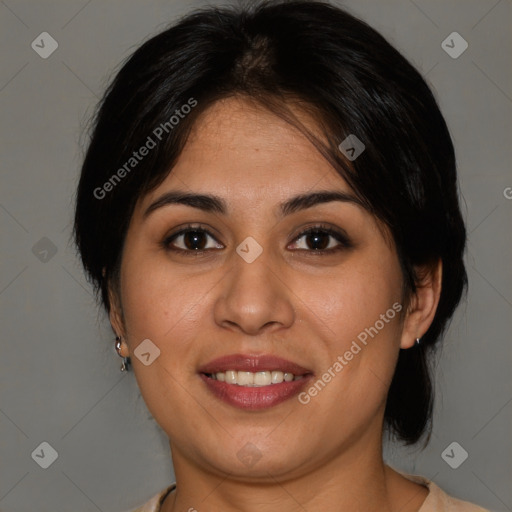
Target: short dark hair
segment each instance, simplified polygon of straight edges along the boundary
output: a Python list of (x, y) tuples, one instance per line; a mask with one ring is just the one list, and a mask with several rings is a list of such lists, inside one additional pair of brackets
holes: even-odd
[[(463, 258), (467, 234), (459, 207), (455, 156), (450, 134), (433, 94), (419, 72), (373, 28), (342, 9), (321, 1), (285, 1), (279, 0), (234, 7), (209, 7), (193, 12), (168, 29), (147, 41), (127, 60), (107, 90), (94, 119), (94, 127), (77, 188), (74, 236), (84, 267), (107, 311), (111, 308), (108, 291), (117, 282), (125, 236), (136, 202), (165, 179), (179, 156), (197, 117), (216, 101), (236, 95), (255, 102), (301, 128), (375, 216), (388, 227), (395, 244), (404, 279), (404, 296), (409, 297), (418, 282), (417, 269), (442, 261), (442, 291), (435, 317), (421, 344), (400, 353), (386, 403), (385, 424), (391, 433), (408, 444), (416, 443), (427, 430), (430, 436), (433, 402), (433, 393), (429, 365), (433, 346), (438, 342), (468, 283)], [(326, 136), (322, 143), (300, 125), (289, 107), (293, 104), (314, 116)], [(351, 163), (337, 146), (351, 133), (365, 144), (365, 151)], [(150, 147), (149, 138), (156, 144), (141, 160), (133, 155), (143, 146)]]

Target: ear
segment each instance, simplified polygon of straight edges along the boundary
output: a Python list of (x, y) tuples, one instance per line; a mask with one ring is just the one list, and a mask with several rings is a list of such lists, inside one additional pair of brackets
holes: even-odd
[(441, 293), (442, 283), (442, 261), (438, 260), (436, 263), (415, 269), (419, 278), (416, 284), (416, 290), (410, 299), (410, 301), (407, 311), (402, 332), (400, 348), (405, 349), (411, 348), (414, 345), (416, 338), (420, 338), (426, 333), (433, 321), (438, 305)]
[(119, 353), (124, 357), (128, 357), (129, 355), (128, 347), (126, 341), (126, 332), (122, 308), (120, 301), (119, 293), (114, 290), (112, 285), (108, 284), (108, 290), (109, 304), (110, 308), (109, 313), (109, 319), (113, 330), (116, 335), (121, 337), (121, 347)]

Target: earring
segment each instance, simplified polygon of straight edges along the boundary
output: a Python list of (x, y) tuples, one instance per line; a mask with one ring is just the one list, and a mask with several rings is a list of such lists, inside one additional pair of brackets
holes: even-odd
[(116, 341), (115, 347), (117, 352), (119, 356), (123, 358), (123, 362), (120, 368), (121, 373), (122, 372), (129, 371), (129, 366), (131, 362), (129, 357), (125, 357), (120, 354), (121, 344), (121, 340), (123, 339), (119, 336), (116, 336), (115, 342)]
[(416, 345), (420, 345), (420, 338), (416, 338), (415, 343), (416, 341)]

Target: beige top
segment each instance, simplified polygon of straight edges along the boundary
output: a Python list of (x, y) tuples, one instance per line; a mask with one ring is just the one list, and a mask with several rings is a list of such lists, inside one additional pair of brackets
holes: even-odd
[[(471, 503), (454, 498), (448, 495), (434, 483), (421, 476), (411, 475), (400, 472), (403, 476), (414, 482), (425, 486), (429, 489), (429, 493), (423, 504), (418, 512), (489, 512), (489, 510), (480, 507)], [(165, 498), (171, 491), (175, 489), (176, 485), (174, 484), (159, 493), (141, 507), (132, 512), (160, 512), (162, 504)]]

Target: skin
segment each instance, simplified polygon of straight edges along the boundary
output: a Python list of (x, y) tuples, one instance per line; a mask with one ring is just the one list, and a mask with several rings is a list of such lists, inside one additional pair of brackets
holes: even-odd
[[(163, 503), (163, 511), (279, 511), (371, 510), (417, 512), (429, 492), (425, 487), (411, 482), (382, 462), (382, 425), (386, 397), (400, 348), (407, 349), (426, 332), (434, 317), (440, 294), (441, 265), (427, 274), (402, 314), (389, 321), (322, 391), (304, 406), (295, 397), (267, 410), (249, 412), (231, 406), (213, 397), (198, 375), (198, 367), (224, 354), (275, 354), (310, 369), (318, 379), (367, 327), (371, 326), (396, 302), (402, 304), (402, 276), (395, 247), (374, 217), (357, 203), (333, 201), (280, 217), (276, 205), (296, 195), (322, 190), (352, 192), (346, 183), (298, 130), (269, 112), (238, 97), (215, 102), (199, 119), (175, 167), (162, 184), (138, 202), (127, 233), (121, 268), (120, 295), (111, 294), (113, 305), (110, 317), (113, 329), (123, 337), (121, 355), (130, 356), (138, 385), (151, 413), (169, 437), (178, 488)], [(227, 203), (227, 215), (176, 204), (162, 206), (146, 217), (143, 212), (163, 194), (171, 190), (218, 195)], [(302, 229), (320, 224), (346, 231), (353, 247), (319, 256), (310, 236), (298, 237)], [(175, 238), (166, 251), (161, 242), (189, 223), (212, 232), (197, 243), (208, 252), (184, 256), (169, 248), (186, 248), (184, 236)], [(145, 367), (132, 352), (147, 337), (161, 349), (160, 357)], [(264, 250), (250, 265), (237, 254), (236, 247), (250, 235)], [(251, 468), (243, 464), (236, 455), (250, 441), (262, 457)], [(314, 121), (296, 110), (298, 117), (315, 132)], [(340, 244), (326, 233), (323, 239), (329, 249)]]

